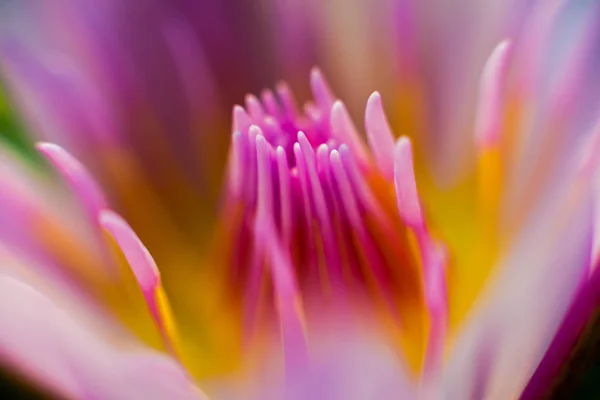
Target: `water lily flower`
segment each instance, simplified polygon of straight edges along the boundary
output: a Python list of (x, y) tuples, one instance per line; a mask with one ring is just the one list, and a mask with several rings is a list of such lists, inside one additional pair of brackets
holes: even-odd
[[(61, 0), (51, 7), (44, 3), (5, 4), (0, 33), (0, 67), (8, 95), (0, 105), (1, 128), (14, 133), (17, 122), (8, 105), (13, 101), (36, 144), (21, 137), (1, 142), (0, 153), (0, 363), (16, 375), (59, 397), (105, 399), (474, 399), (539, 398), (546, 394), (594, 311), (600, 282), (597, 209), (600, 159), (599, 77), (595, 68), (599, 6), (558, 0), (515, 2), (442, 1), (434, 11), (430, 2), (347, 2), (268, 1), (260, 6), (274, 15), (275, 53), (282, 55), (280, 73), (290, 79), (258, 92), (273, 64), (254, 66), (268, 34), (256, 28), (267, 26), (263, 13), (234, 2), (113, 2)], [(370, 8), (382, 24), (373, 34), (347, 28)], [(364, 94), (365, 83), (388, 84), (364, 99), (364, 130), (355, 125), (357, 99)], [(331, 86), (320, 69), (311, 68), (306, 86), (297, 77), (315, 61), (322, 61), (333, 78)], [(301, 106), (292, 88), (310, 87), (310, 99)], [(352, 104), (346, 105), (331, 87), (340, 87)], [(228, 119), (221, 111), (237, 102)]]

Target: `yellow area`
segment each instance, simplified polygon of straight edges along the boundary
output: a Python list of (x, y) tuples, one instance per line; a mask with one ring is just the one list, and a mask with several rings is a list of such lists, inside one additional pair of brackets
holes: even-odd
[[(106, 155), (106, 166), (112, 182), (117, 188), (130, 222), (150, 250), (157, 263), (162, 275), (164, 288), (156, 293), (158, 306), (168, 331), (168, 336), (176, 339), (181, 360), (195, 378), (203, 378), (230, 373), (240, 365), (240, 339), (241, 331), (239, 309), (227, 297), (228, 290), (224, 288), (224, 273), (228, 269), (225, 260), (212, 256), (216, 254), (228, 254), (225, 240), (220, 244), (220, 248), (209, 254), (205, 253), (210, 246), (200, 241), (194, 244), (194, 237), (183, 237), (164, 208), (163, 204), (140, 171), (139, 167), (126, 154), (114, 151)], [(33, 216), (35, 238), (47, 248), (80, 286), (92, 297), (96, 299), (125, 326), (142, 341), (153, 348), (167, 352), (164, 341), (149, 311), (148, 306), (130, 267), (112, 239), (106, 234), (106, 242), (112, 249), (113, 260), (119, 268), (116, 273), (100, 259), (97, 252), (88, 248), (77, 238), (58, 223), (41, 216)]]
[(154, 294), (156, 303), (157, 311), (160, 318), (161, 329), (163, 333), (166, 347), (176, 358), (181, 359), (181, 350), (180, 339), (174, 319), (168, 298), (161, 284), (156, 289)]
[(523, 106), (515, 97), (507, 102), (504, 112), (503, 129), (500, 142), (486, 149), (478, 150), (475, 171), (465, 176), (450, 188), (440, 188), (423, 165), (417, 165), (417, 182), (428, 224), (435, 236), (441, 238), (449, 249), (449, 263), (447, 272), (450, 332), (451, 336), (456, 333), (472, 308), (488, 279), (493, 273), (493, 268), (511, 234), (510, 230), (500, 231), (500, 201), (503, 195), (506, 167), (514, 161), (515, 149), (518, 145), (518, 132), (522, 124)]

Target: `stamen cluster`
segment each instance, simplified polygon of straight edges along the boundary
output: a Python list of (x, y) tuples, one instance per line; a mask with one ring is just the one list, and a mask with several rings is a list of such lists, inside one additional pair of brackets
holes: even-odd
[[(305, 104), (301, 112), (288, 86), (282, 82), (275, 93), (265, 89), (260, 100), (251, 94), (246, 97), (246, 107), (236, 106), (233, 111), (233, 129), (228, 171), (227, 221), (233, 234), (230, 263), (232, 280), (237, 293), (241, 292), (246, 321), (250, 328), (256, 324), (257, 310), (275, 305), (284, 331), (292, 325), (298, 339), (303, 317), (301, 303), (309, 298), (335, 298), (357, 293), (370, 298), (406, 331), (415, 330), (422, 334), (421, 309), (428, 308), (445, 321), (440, 312), (445, 306), (445, 287), (442, 248), (431, 239), (424, 222), (414, 176), (411, 143), (406, 137), (395, 140), (384, 113), (380, 95), (376, 92), (368, 99), (365, 118), (366, 131), (373, 159), (367, 150), (343, 103), (336, 100), (319, 71), (315, 69), (310, 76), (314, 100)], [(427, 281), (432, 282), (433, 291), (428, 289)]]

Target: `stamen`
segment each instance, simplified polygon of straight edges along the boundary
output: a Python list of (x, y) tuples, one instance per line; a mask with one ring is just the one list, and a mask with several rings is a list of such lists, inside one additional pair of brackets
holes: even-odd
[(99, 213), (99, 223), (110, 233), (125, 257), (139, 285), (155, 323), (158, 328), (167, 350), (175, 357), (179, 357), (177, 334), (175, 325), (168, 299), (162, 286), (158, 269), (155, 262), (149, 252), (128, 224), (115, 212), (105, 209)]
[(338, 150), (343, 164), (347, 172), (350, 181), (354, 187), (354, 195), (358, 197), (359, 202), (366, 207), (369, 212), (373, 214), (378, 221), (380, 223), (387, 227), (388, 218), (384, 214), (381, 209), (376, 198), (372, 192), (367, 182), (359, 168), (350, 150), (346, 144), (340, 145)]
[(326, 176), (329, 172), (329, 146), (325, 143), (320, 145), (317, 149), (316, 156), (317, 162), (317, 166), (320, 173)]
[(233, 109), (233, 132), (240, 132), (245, 133), (253, 123), (252, 119), (250, 117), (244, 108), (236, 104)]
[(256, 136), (256, 150), (257, 162), (258, 186), (257, 220), (264, 219), (266, 216), (274, 213), (273, 206), (273, 197), (271, 179), (271, 159), (270, 161), (271, 151), (270, 147), (259, 128), (255, 127), (259, 132)]
[(318, 126), (322, 123), (323, 119), (323, 114), (322, 110), (318, 105), (314, 103), (309, 101), (304, 104), (303, 109), (305, 114), (313, 125)]
[(447, 288), (445, 274), (446, 254), (444, 249), (437, 245), (428, 232), (422, 212), (415, 179), (411, 141), (406, 137), (401, 137), (396, 144), (394, 157), (394, 181), (397, 201), (398, 211), (405, 224), (410, 228), (417, 240), (423, 271), (425, 297), (430, 319), (430, 329), (424, 368), (424, 373), (430, 379), (434, 379), (441, 367), (448, 322)]
[(329, 212), (326, 202), (324, 192), (317, 174), (314, 150), (303, 133), (299, 131), (298, 136), (298, 143), (301, 149), (301, 153), (304, 157), (311, 189), (312, 199), (319, 222), (326, 260), (328, 265), (328, 271), (332, 279), (336, 284), (340, 282), (342, 273), (338, 255), (336, 250), (335, 241), (331, 224)]
[[(296, 161), (296, 168), (292, 172), (293, 176), (295, 175), (298, 180), (302, 199), (304, 229), (306, 233), (307, 259), (306, 273), (313, 278), (320, 275), (318, 270), (317, 249), (313, 224), (314, 218), (312, 209), (308, 179), (308, 174), (305, 159), (302, 154), (299, 142), (296, 142), (293, 147), (294, 157)], [(324, 289), (326, 288), (326, 283), (322, 282)]]
[(424, 382), (428, 379), (435, 381), (442, 368), (445, 343), (448, 330), (448, 306), (446, 273), (447, 255), (445, 249), (439, 245), (435, 245), (433, 241), (430, 239), (420, 244), (424, 269), (425, 297), (430, 319), (429, 335), (423, 368)]
[(229, 162), (230, 168), (229, 185), (229, 189), (235, 198), (239, 199), (242, 195), (244, 186), (244, 179), (243, 181), (244, 173), (245, 158), (244, 139), (240, 131), (235, 131), (232, 136), (232, 144), (231, 157)]
[(299, 109), (297, 103), (291, 90), (288, 84), (284, 82), (280, 82), (276, 87), (277, 93), (282, 104), (284, 110), (287, 116), (291, 120), (295, 120), (299, 115)]
[(260, 131), (258, 127), (253, 126), (252, 129), (255, 133), (255, 149), (253, 149), (256, 160), (257, 182), (258, 188), (256, 212), (254, 223), (255, 240), (251, 257), (244, 301), (245, 315), (245, 325), (250, 333), (251, 332), (259, 306), (262, 279), (264, 274), (265, 250), (266, 243), (258, 238), (262, 229), (265, 229), (265, 224), (270, 223), (272, 208), (272, 186), (271, 177), (270, 154), (271, 149)]
[(347, 109), (343, 103), (338, 100), (333, 104), (331, 115), (331, 122), (332, 136), (340, 143), (346, 143), (363, 167), (364, 166), (369, 165), (370, 159), (363, 141), (360, 136), (356, 127), (352, 121)]
[(347, 174), (344, 168), (340, 154), (337, 150), (332, 150), (330, 156), (330, 161), (342, 202), (344, 205), (345, 211), (352, 226), (354, 227), (359, 231), (364, 230), (364, 226), (361, 221), (360, 215), (354, 194)]
[[(410, 351), (410, 365), (420, 369), (423, 355), (423, 325), (427, 319), (425, 302), (431, 318), (427, 368), (434, 369), (441, 357), (446, 332), (445, 263), (438, 245), (428, 234), (418, 197), (414, 174), (412, 152), (408, 139), (402, 137), (394, 147), (394, 137), (384, 113), (379, 94), (375, 93), (369, 98), (365, 116), (369, 142), (374, 154), (376, 166), (342, 102), (336, 101), (320, 72), (315, 69), (311, 72), (311, 87), (315, 101), (304, 104), (301, 116), (289, 87), (284, 84), (277, 85), (277, 97), (270, 91), (262, 91), (262, 102), (249, 94), (246, 99), (252, 122), (245, 112), (234, 111), (235, 125), (240, 131), (234, 134), (230, 179), (236, 179), (231, 187), (243, 186), (241, 199), (245, 210), (238, 228), (247, 235), (240, 236), (238, 246), (246, 251), (236, 260), (231, 260), (232, 280), (243, 276), (244, 290), (243, 306), (248, 329), (253, 331), (258, 321), (253, 316), (260, 307), (259, 300), (272, 299), (261, 295), (262, 284), (272, 279), (288, 367), (301, 363), (287, 360), (306, 359), (306, 346), (302, 328), (302, 316), (296, 305), (300, 297), (299, 284), (308, 297), (322, 296), (323, 300), (344, 303), (345, 295), (357, 290), (382, 307), (383, 316), (398, 336), (401, 345)], [(401, 223), (394, 212), (391, 182), (396, 185)], [(420, 286), (422, 274), (417, 269), (419, 255), (424, 269), (425, 289)], [(419, 251), (410, 251), (410, 235), (416, 236)], [(244, 243), (249, 234), (252, 239), (251, 244)], [(297, 345), (301, 348), (300, 354), (295, 354)], [(235, 272), (244, 267), (244, 274)], [(411, 230), (408, 236), (404, 224)]]
[(245, 104), (249, 114), (251, 117), (254, 123), (259, 123), (266, 117), (266, 113), (257, 97), (251, 94), (248, 94), (245, 99)]
[(419, 200), (414, 172), (412, 148), (410, 140), (406, 137), (402, 137), (397, 140), (394, 152), (394, 180), (398, 210), (401, 217), (404, 222), (411, 227), (417, 229), (423, 229), (424, 224), (423, 217)]
[(262, 122), (262, 126), (265, 137), (270, 141), (275, 142), (285, 142), (284, 137), (282, 137), (281, 131), (280, 127), (274, 117), (269, 116), (265, 116)]
[(363, 252), (363, 256), (369, 268), (366, 275), (372, 275), (374, 286), (382, 297), (384, 302), (392, 314), (396, 313), (392, 295), (388, 289), (387, 279), (384, 270), (384, 262), (377, 250), (375, 244), (367, 231), (365, 224), (361, 217), (356, 197), (353, 192), (349, 177), (344, 167), (340, 154), (337, 150), (332, 150), (330, 157), (331, 165), (332, 169), (340, 196), (341, 203), (352, 228), (356, 233), (361, 244), (359, 252)]
[(273, 218), (272, 201), (271, 150), (263, 135), (256, 135), (256, 151), (258, 167), (258, 178), (259, 194), (255, 224), (256, 242), (256, 251), (261, 256), (266, 255), (269, 264), (275, 290), (285, 356), (286, 370), (291, 377), (299, 368), (304, 368), (307, 363), (307, 347), (305, 338), (301, 305), (291, 261), (281, 245), (275, 230), (275, 223)]
[(316, 101), (320, 108), (328, 112), (332, 107), (335, 100), (335, 97), (332, 92), (323, 75), (319, 69), (315, 67), (311, 70), (310, 77), (310, 84), (311, 90)]
[(248, 130), (247, 140), (248, 144), (248, 162), (245, 166), (244, 174), (246, 183), (249, 189), (247, 198), (250, 203), (254, 204), (257, 200), (257, 189), (258, 191), (257, 182), (257, 157), (255, 148), (257, 135), (263, 135), (261, 129), (256, 125), (251, 125)]
[[(308, 347), (306, 338), (303, 312), (301, 299), (296, 284), (291, 261), (287, 252), (283, 250), (279, 241), (272, 229), (265, 229), (259, 239), (267, 243), (267, 253), (277, 299), (277, 307), (279, 314), (287, 376), (292, 377), (297, 376), (297, 373), (305, 369), (308, 363)], [(272, 224), (267, 225), (272, 228)]]
[(281, 222), (283, 241), (286, 246), (290, 244), (293, 226), (292, 223), (292, 212), (291, 207), (292, 203), (291, 192), (290, 175), (289, 168), (285, 151), (283, 147), (279, 146), (276, 151), (279, 185), (280, 192), (279, 196), (281, 215)]
[(261, 95), (262, 101), (267, 112), (272, 116), (276, 118), (281, 118), (282, 114), (280, 107), (275, 96), (271, 90), (265, 88)]
[(388, 122), (384, 112), (380, 94), (375, 91), (369, 98), (367, 102), (365, 114), (365, 125), (368, 141), (377, 166), (384, 177), (389, 180), (393, 180), (394, 168), (394, 157), (393, 153), (394, 143), (394, 136)]
[(479, 95), (479, 100), (475, 125), (475, 140), (479, 149), (492, 148), (496, 146), (501, 134), (502, 126), (502, 89), (505, 85), (507, 62), (511, 44), (509, 40), (504, 40), (496, 46), (486, 63), (480, 80)]

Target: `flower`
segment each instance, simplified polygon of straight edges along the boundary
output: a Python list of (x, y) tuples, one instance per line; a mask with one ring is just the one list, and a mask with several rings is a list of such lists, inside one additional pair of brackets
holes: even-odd
[[(65, 2), (49, 7), (32, 3), (7, 6), (2, 33), (2, 71), (10, 93), (39, 141), (34, 152), (16, 152), (7, 145), (0, 147), (0, 251), (2, 262), (0, 281), (0, 360), (55, 394), (69, 398), (361, 399), (378, 398), (535, 398), (544, 394), (595, 308), (598, 248), (594, 229), (595, 185), (600, 136), (595, 94), (594, 53), (597, 5), (585, 7), (559, 1), (477, 5), (468, 1), (446, 20), (426, 5), (404, 2), (371, 7), (380, 20), (392, 25), (375, 30), (380, 41), (403, 45), (385, 56), (352, 60), (353, 48), (376, 54), (361, 35), (343, 28), (371, 4), (354, 1), (342, 12), (321, 12), (319, 2), (268, 2), (279, 15), (272, 22), (284, 33), (274, 41), (284, 56), (282, 69), (297, 86), (297, 74), (324, 45), (328, 58), (339, 45), (342, 62), (331, 72), (336, 81), (348, 74), (355, 78), (341, 85), (353, 102), (363, 89), (356, 77), (377, 81), (369, 62), (387, 60), (394, 77), (389, 86), (402, 85), (401, 94), (372, 92), (365, 105), (365, 142), (349, 107), (338, 99), (318, 68), (310, 71), (311, 100), (299, 107), (290, 85), (282, 82), (232, 108), (229, 153), (217, 209), (211, 200), (221, 176), (214, 167), (221, 139), (207, 132), (223, 132), (220, 103), (242, 95), (244, 86), (260, 68), (240, 67), (234, 61), (256, 62), (245, 45), (261, 43), (267, 35), (256, 30), (262, 14), (215, 1), (198, 6), (188, 2)], [(450, 32), (460, 37), (452, 46), (434, 44)], [(463, 13), (477, 12), (477, 22), (458, 19)], [(320, 24), (337, 28), (318, 36)], [(399, 126), (405, 134), (396, 139), (391, 126)], [(14, 132), (13, 115), (1, 114)], [(481, 35), (466, 35), (481, 22)], [(440, 33), (426, 31), (429, 20)], [(64, 21), (77, 22), (64, 33)]]

